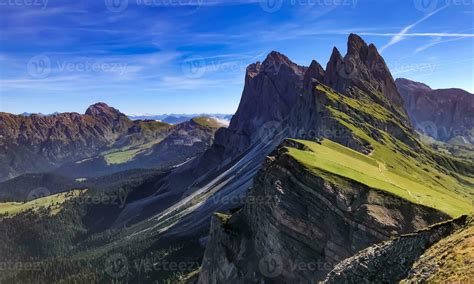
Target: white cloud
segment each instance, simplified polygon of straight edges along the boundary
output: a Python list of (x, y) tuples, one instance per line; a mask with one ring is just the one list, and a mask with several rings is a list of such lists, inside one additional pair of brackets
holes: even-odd
[(439, 37), (433, 41), (429, 43), (419, 47), (414, 51), (414, 54), (416, 54), (420, 52), (428, 49), (439, 44), (464, 39), (467, 37), (460, 37), (450, 38), (446, 40), (440, 40), (443, 38)]
[(399, 32), (393, 35), (390, 41), (380, 49), (380, 53), (381, 53), (387, 48), (403, 40), (408, 32), (409, 31), (417, 25), (425, 21), (431, 17), (447, 7), (447, 5), (445, 6), (440, 8), (426, 15), (414, 23), (409, 25), (405, 27)]

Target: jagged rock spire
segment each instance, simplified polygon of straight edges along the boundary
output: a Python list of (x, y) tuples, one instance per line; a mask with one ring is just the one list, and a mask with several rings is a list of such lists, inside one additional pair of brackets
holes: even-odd
[(347, 53), (343, 58), (335, 46), (328, 62), (324, 79), (324, 83), (339, 92), (350, 95), (349, 89), (355, 87), (372, 94), (374, 90), (383, 95), (375, 99), (389, 108), (399, 113), (403, 116), (406, 116), (403, 106), (403, 100), (398, 92), (393, 78), (384, 60), (373, 43), (368, 45), (362, 38), (354, 34), (350, 34), (348, 39), (347, 48)]
[(305, 87), (312, 83), (311, 81), (314, 80), (321, 82), (324, 80), (325, 72), (321, 65), (316, 61), (314, 60), (313, 59), (308, 69), (306, 70), (303, 81)]
[(225, 147), (231, 144), (240, 152), (248, 147), (258, 139), (259, 130), (265, 123), (273, 123), (277, 124), (286, 118), (297, 101), (298, 97), (301, 92), (303, 84), (303, 79), (306, 68), (299, 65), (293, 62), (286, 56), (276, 51), (271, 51), (262, 63), (257, 62), (248, 66), (246, 71), (245, 84), (238, 110), (232, 119), (228, 129), (220, 131), (216, 136), (216, 143)]

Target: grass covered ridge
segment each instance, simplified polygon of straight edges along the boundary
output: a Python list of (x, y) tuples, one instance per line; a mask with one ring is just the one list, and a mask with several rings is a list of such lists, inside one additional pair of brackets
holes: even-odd
[(211, 129), (215, 129), (225, 126), (217, 120), (213, 118), (207, 117), (194, 117), (196, 118), (192, 118), (192, 121), (204, 127), (211, 128)]
[(0, 203), (0, 215), (7, 214), (11, 216), (30, 210), (37, 210), (49, 207), (51, 209), (50, 214), (55, 216), (61, 209), (63, 203), (82, 194), (86, 190), (72, 190), (72, 191), (51, 195), (26, 202), (14, 202)]
[[(474, 212), (471, 199), (458, 193), (449, 187), (457, 184), (453, 189), (463, 187), (454, 178), (446, 177), (435, 177), (441, 173), (426, 164), (423, 170), (414, 171), (404, 166), (403, 156), (398, 153), (383, 151), (377, 147), (372, 155), (367, 156), (325, 138), (320, 144), (315, 142), (300, 140), (295, 140), (305, 145), (307, 150), (301, 150), (294, 148), (288, 148), (289, 154), (299, 162), (314, 173), (327, 179), (334, 175), (350, 179), (366, 185), (370, 187), (388, 192), (414, 203), (431, 207), (446, 213), (453, 217)], [(461, 190), (473, 190), (473, 188), (465, 188)]]

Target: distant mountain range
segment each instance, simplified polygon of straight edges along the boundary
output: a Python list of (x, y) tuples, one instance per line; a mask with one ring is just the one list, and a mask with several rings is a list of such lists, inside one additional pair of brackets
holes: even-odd
[(219, 120), (225, 124), (229, 124), (231, 119), (233, 115), (231, 114), (210, 114), (203, 113), (199, 114), (170, 114), (154, 115), (150, 114), (140, 115), (127, 115), (132, 120), (155, 120), (160, 121), (171, 124), (176, 124), (184, 122), (196, 117), (209, 117), (214, 118)]
[[(221, 121), (221, 123), (225, 124), (229, 124), (231, 119), (233, 115), (231, 114), (215, 114), (201, 113), (199, 114), (163, 114), (159, 115), (149, 114), (136, 115), (132, 114), (133, 115), (127, 115), (128, 118), (132, 120), (150, 120), (161, 121), (170, 124), (176, 124), (188, 121), (193, 118), (200, 117), (209, 117), (214, 118)], [(25, 112), (18, 115), (28, 117), (33, 115), (40, 116), (52, 116), (60, 114), (59, 112), (55, 112), (50, 114), (36, 113), (31, 113)]]
[(396, 82), (397, 87), (404, 100), (405, 107), (416, 130), (439, 141), (464, 144), (474, 144), (474, 95), (464, 90), (456, 88), (442, 89), (438, 89), (434, 90), (425, 84), (413, 81), (407, 79), (399, 78)]
[(203, 151), (212, 144), (214, 132), (220, 127), (226, 125), (213, 118), (199, 117), (188, 119), (180, 124), (173, 125), (153, 120), (131, 120), (117, 109), (110, 107), (104, 103), (98, 103), (89, 107), (85, 114), (73, 113), (61, 113), (47, 116), (35, 114), (25, 115), (16, 115), (5, 113), (0, 113), (0, 181), (15, 177), (25, 173), (46, 172), (55, 170), (63, 174), (74, 176), (95, 176), (132, 168), (164, 167), (181, 163)]

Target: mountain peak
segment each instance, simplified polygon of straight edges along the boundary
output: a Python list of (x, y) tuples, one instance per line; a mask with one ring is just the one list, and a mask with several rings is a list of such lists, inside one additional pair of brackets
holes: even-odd
[(366, 42), (359, 36), (351, 33), (348, 38), (347, 47), (347, 54), (346, 56), (354, 55), (358, 55), (364, 57), (367, 53), (368, 47)]
[(381, 103), (388, 108), (396, 109), (403, 116), (405, 116), (402, 99), (398, 92), (391, 74), (384, 60), (373, 43), (369, 45), (359, 36), (351, 33), (348, 38), (346, 55), (343, 58), (335, 46), (327, 66), (324, 80), (325, 84), (342, 93), (348, 95), (353, 87), (375, 94), (370, 89), (378, 90), (383, 96), (374, 99), (378, 100), (381, 99)]
[(308, 86), (312, 81), (314, 79), (321, 82), (324, 80), (325, 71), (322, 67), (317, 61), (313, 60), (312, 61), (305, 73), (303, 81), (304, 82), (304, 86)]
[(109, 106), (106, 103), (100, 102), (90, 106), (86, 111), (85, 115), (96, 116), (105, 116), (109, 117), (116, 118), (120, 116), (126, 116), (118, 110), (114, 108)]
[(326, 71), (324, 79), (325, 84), (329, 86), (335, 86), (339, 80), (340, 79), (341, 67), (344, 68), (343, 64), (343, 60), (342, 56), (339, 51), (336, 47), (333, 47), (332, 53), (328, 62), (326, 66)]
[(399, 89), (402, 88), (412, 90), (420, 90), (426, 92), (428, 92), (432, 90), (429, 86), (425, 84), (420, 82), (414, 81), (404, 78), (397, 78), (395, 81), (396, 84)]
[(265, 60), (262, 62), (261, 67), (262, 65), (262, 70), (266, 72), (267, 73), (272, 73), (275, 75), (279, 73), (282, 67), (282, 66), (286, 66), (290, 69), (295, 73), (298, 73), (299, 75), (303, 75), (304, 71), (303, 67), (298, 65), (292, 61), (285, 55), (279, 52), (275, 51), (271, 51), (267, 56)]
[(342, 60), (342, 56), (340, 52), (337, 48), (337, 47), (334, 46), (331, 54), (330, 59), (329, 61)]
[(263, 61), (264, 63), (268, 61), (275, 61), (286, 62), (290, 62), (292, 63), (290, 59), (285, 55), (277, 51), (271, 51), (267, 56), (265, 60)]

